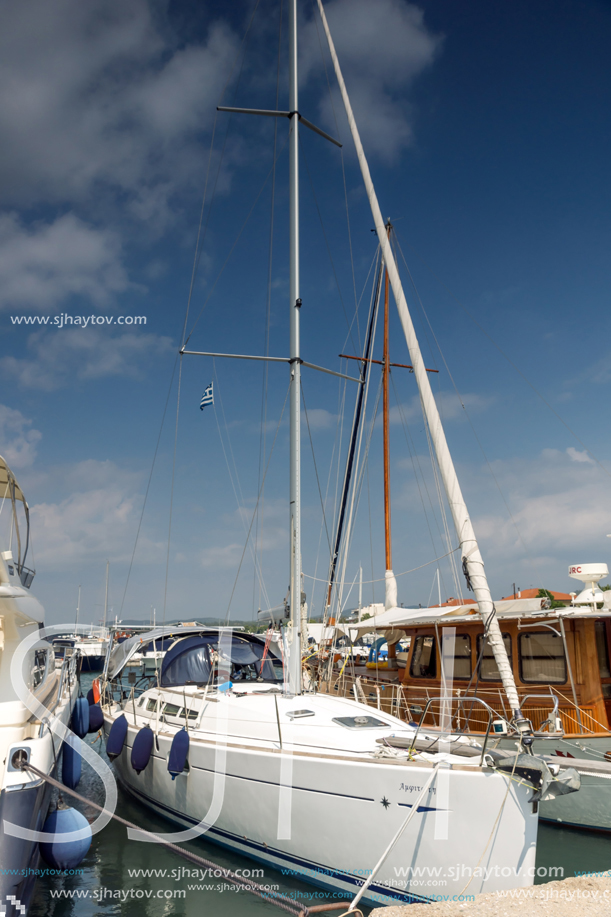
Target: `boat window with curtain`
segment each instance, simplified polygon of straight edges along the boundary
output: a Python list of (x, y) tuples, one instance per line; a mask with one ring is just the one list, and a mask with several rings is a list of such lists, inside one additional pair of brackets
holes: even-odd
[(435, 678), (437, 674), (436, 643), (434, 636), (418, 636), (415, 638), (414, 649), (410, 669), (411, 676), (415, 678)]
[[(482, 643), (484, 639), (483, 635), (477, 636), (477, 659), (482, 655), (479, 676), (481, 681), (492, 681), (499, 682), (502, 680), (494, 656), (492, 648), (487, 640), (482, 651)], [(512, 643), (510, 633), (502, 633), (505, 650), (509, 660), (510, 665), (512, 665)]]
[(470, 679), (472, 673), (471, 654), (471, 637), (467, 634), (457, 634), (455, 638), (454, 663), (453, 678), (459, 680), (463, 679), (466, 680)]
[(564, 684), (567, 679), (567, 668), (562, 639), (559, 635), (549, 631), (525, 633), (519, 634), (519, 654), (520, 676), (523, 683), (551, 684)]

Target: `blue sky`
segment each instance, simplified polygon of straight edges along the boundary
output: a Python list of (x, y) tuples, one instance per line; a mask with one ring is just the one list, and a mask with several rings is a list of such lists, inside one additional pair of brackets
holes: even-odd
[[(451, 446), (485, 559), (494, 596), (506, 595), (515, 583), (569, 590), (568, 563), (609, 561), (611, 470), (609, 433), (610, 145), (609, 140), (611, 7), (603, 2), (493, 2), (414, 4), (399, 0), (330, 0), (327, 12), (384, 213), (391, 217), (426, 315), (400, 265), (427, 361), (441, 372), (433, 378)], [(0, 328), (0, 450), (13, 466), (32, 507), (36, 587), (52, 622), (72, 617), (80, 582), (84, 620), (99, 619), (106, 559), (111, 561), (111, 606), (119, 612), (182, 330), (217, 103), (275, 106), (279, 4), (261, 0), (243, 45), (255, 4), (97, 0), (18, 3), (8, 0), (0, 44)], [(259, 365), (190, 357), (183, 362), (167, 596), (165, 578), (177, 395), (175, 374), (122, 615), (145, 618), (154, 607), (169, 618), (226, 615), (247, 619), (267, 595), (274, 605), (285, 595), (288, 574), (286, 414), (278, 429), (258, 531), (264, 587), (258, 585), (248, 548), (230, 601), (259, 487), (263, 375)], [(319, 137), (302, 130), (302, 345), (304, 358), (339, 370), (338, 353), (358, 350), (358, 332), (348, 330), (358, 296), (361, 328), (369, 296), (367, 276), (375, 251), (372, 223), (335, 89), (328, 88), (311, 4), (301, 6), (301, 111), (344, 141), (344, 162), (354, 270), (352, 274), (340, 153)], [(257, 353), (265, 347), (274, 126), (270, 120), (217, 116), (205, 214), (206, 232), (188, 320), (193, 349)], [(442, 542), (426, 441), (412, 375), (397, 369), (391, 419), (394, 569), (398, 573), (428, 565), (399, 579), (399, 600), (409, 604), (428, 601)], [(340, 388), (334, 379), (304, 370), (304, 391), (328, 526), (332, 526)], [(279, 122), (270, 300), (270, 353), (287, 352), (287, 124)], [(376, 427), (347, 575), (351, 582), (361, 561), (366, 581), (384, 576), (380, 436)], [(307, 429), (303, 430), (304, 572), (326, 575), (326, 539)], [(146, 326), (45, 327), (14, 325), (10, 317), (60, 315), (146, 316)], [(270, 367), (265, 448), (274, 440), (288, 381), (285, 367)], [(409, 362), (400, 326), (392, 312), (391, 347), (395, 362)], [(200, 394), (214, 375), (217, 386), (216, 412), (198, 409)], [(280, 107), (286, 106), (285, 43), (280, 54)], [(457, 592), (446, 561), (441, 562), (444, 597)], [(321, 585), (313, 593), (314, 613), (320, 613)], [(402, 418), (417, 460), (410, 458)]]

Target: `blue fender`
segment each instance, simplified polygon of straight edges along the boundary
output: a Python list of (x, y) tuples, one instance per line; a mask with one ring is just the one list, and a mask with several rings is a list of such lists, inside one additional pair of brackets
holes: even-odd
[(128, 729), (128, 724), (125, 715), (120, 715), (113, 723), (106, 741), (106, 751), (107, 755), (111, 761), (120, 755), (123, 749)]
[(46, 863), (54, 869), (63, 870), (74, 869), (81, 863), (90, 848), (92, 836), (88, 821), (80, 812), (73, 808), (58, 808), (47, 817), (43, 827), (43, 833), (68, 833), (89, 827), (89, 836), (81, 840), (66, 842), (56, 841), (40, 843), (40, 852)]
[(175, 734), (168, 759), (168, 770), (174, 780), (178, 774), (182, 773), (186, 765), (190, 742), (188, 733), (184, 727), (179, 732)]
[(101, 707), (97, 704), (93, 704), (89, 706), (89, 727), (88, 732), (93, 733), (97, 732), (103, 727), (104, 719)]
[(63, 744), (62, 763), (62, 781), (67, 788), (75, 789), (79, 782), (81, 777), (82, 761), (81, 756), (77, 750), (71, 745), (66, 742)]
[(85, 698), (79, 697), (76, 701), (72, 713), (71, 726), (72, 730), (79, 738), (83, 738), (89, 730), (89, 703)]

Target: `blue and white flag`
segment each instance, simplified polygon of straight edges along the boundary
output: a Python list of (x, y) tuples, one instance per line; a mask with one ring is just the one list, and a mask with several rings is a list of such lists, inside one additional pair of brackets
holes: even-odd
[(213, 385), (212, 381), (205, 389), (201, 399), (200, 405), (200, 409), (203, 411), (205, 407), (210, 404), (214, 404)]

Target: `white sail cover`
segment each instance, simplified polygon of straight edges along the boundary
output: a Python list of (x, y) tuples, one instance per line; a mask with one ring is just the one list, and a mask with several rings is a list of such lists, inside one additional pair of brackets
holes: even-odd
[(396, 608), (398, 604), (397, 593), (397, 584), (396, 579), (392, 570), (385, 570), (385, 608), (387, 609)]
[(520, 704), (513, 674), (504, 646), (484, 568), (483, 561), (449, 450), (440, 417), (430, 384), (382, 215), (335, 49), (321, 0), (317, 0), (318, 6), (362, 174), (379, 242), (399, 313), (420, 394), (423, 411), (430, 433), (460, 546), (464, 569), (468, 575), (468, 583), (476, 598), (481, 616), (487, 623), (489, 640), (508, 700), (513, 711), (519, 715)]

